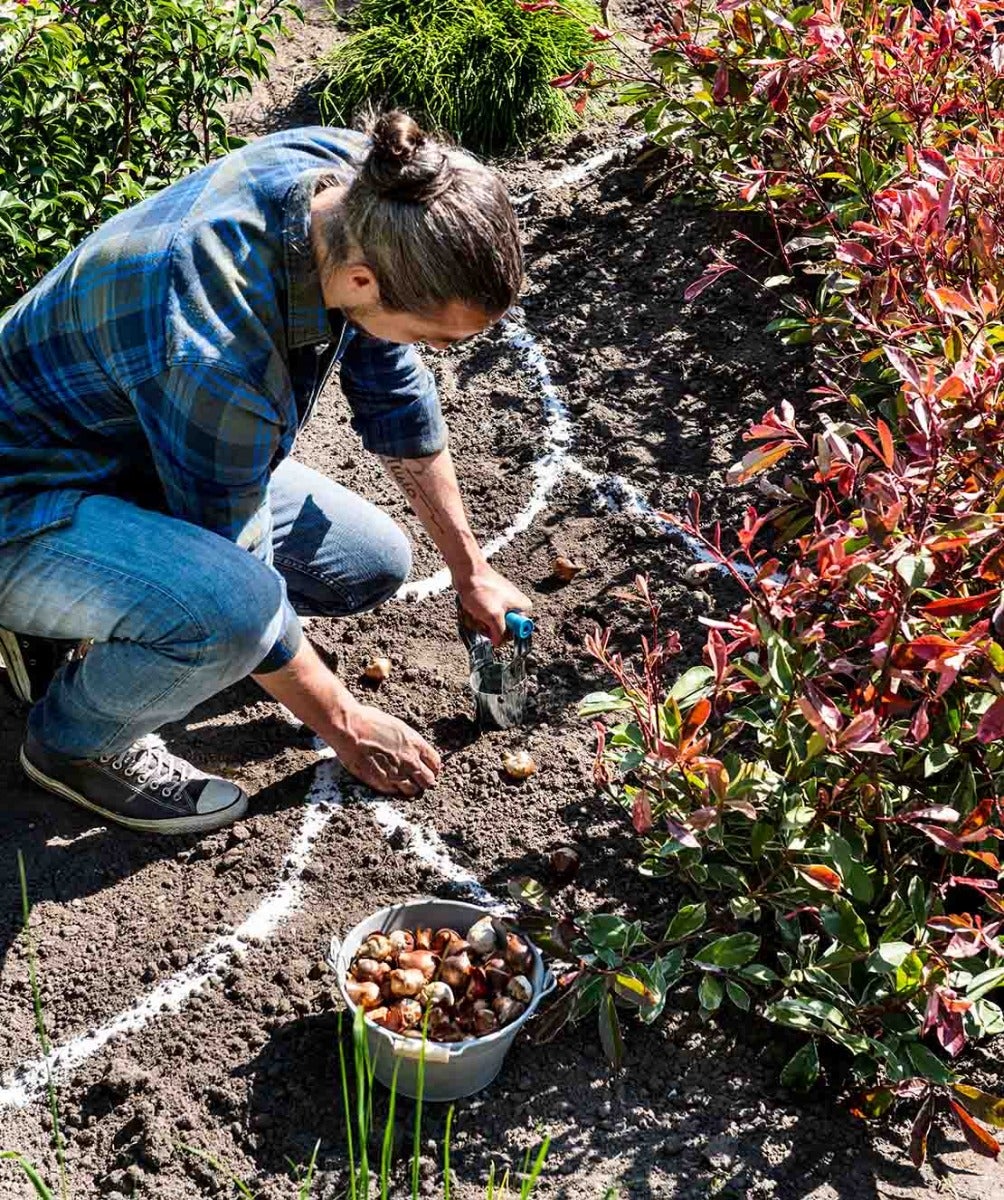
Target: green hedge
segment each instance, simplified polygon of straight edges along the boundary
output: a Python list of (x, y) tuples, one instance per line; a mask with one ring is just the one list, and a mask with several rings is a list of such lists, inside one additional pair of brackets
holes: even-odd
[(263, 75), (284, 15), (299, 14), (292, 0), (80, 0), (74, 4), (43, 0), (0, 0), (0, 311), (15, 300), (102, 220), (236, 144), (227, 135), (222, 106)]

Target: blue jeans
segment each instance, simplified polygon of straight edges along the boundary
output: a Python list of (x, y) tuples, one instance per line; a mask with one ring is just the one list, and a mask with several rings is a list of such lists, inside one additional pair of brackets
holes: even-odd
[(196, 705), (254, 671), (264, 661), (284, 628), (288, 602), (303, 615), (342, 616), (372, 608), (393, 594), (410, 570), (411, 554), (406, 536), (388, 516), (353, 492), (290, 459), (273, 473), (269, 494), (272, 517), (272, 566), (212, 532), (106, 495), (85, 498), (70, 524), (0, 548), (0, 626), (22, 633), (61, 639), (93, 639), (95, 644), (82, 660), (64, 666), (29, 715), (30, 732), (48, 749), (80, 759), (123, 750), (138, 737), (186, 715)]

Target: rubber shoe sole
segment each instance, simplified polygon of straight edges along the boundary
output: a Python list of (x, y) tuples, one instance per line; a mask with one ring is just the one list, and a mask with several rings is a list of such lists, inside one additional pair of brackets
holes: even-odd
[(173, 835), (208, 832), (221, 828), (238, 820), (247, 812), (248, 798), (243, 792), (235, 803), (222, 810), (188, 817), (168, 818), (153, 820), (133, 819), (108, 811), (64, 783), (48, 776), (29, 760), (22, 745), (20, 752), (20, 764), (28, 779), (47, 791), (68, 800), (100, 816), (105, 820), (134, 831)]

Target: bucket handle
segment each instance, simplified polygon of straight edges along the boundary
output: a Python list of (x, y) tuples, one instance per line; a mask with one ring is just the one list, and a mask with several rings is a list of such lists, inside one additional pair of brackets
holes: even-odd
[[(422, 1056), (423, 1043), (422, 1039), (391, 1037), (391, 1051), (394, 1057), (411, 1060), (419, 1060)], [(425, 1061), (431, 1063), (448, 1063), (453, 1055), (459, 1051), (453, 1051), (447, 1044), (432, 1042), (426, 1040), (424, 1044), (425, 1048)]]

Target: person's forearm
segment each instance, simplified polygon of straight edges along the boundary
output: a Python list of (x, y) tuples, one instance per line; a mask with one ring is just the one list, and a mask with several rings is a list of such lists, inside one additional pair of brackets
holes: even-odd
[(430, 457), (408, 459), (392, 457), (383, 458), (387, 470), (403, 492), (423, 526), (438, 548), (456, 583), (470, 577), (486, 561), (470, 528), (449, 450), (445, 448)]
[(278, 670), (253, 676), (257, 683), (271, 696), (283, 704), (301, 721), (328, 742), (346, 728), (348, 712), (358, 703), (347, 688), (321, 660), (309, 642), (304, 638), (293, 658)]

